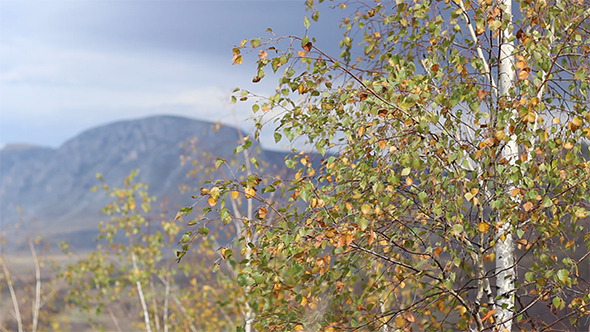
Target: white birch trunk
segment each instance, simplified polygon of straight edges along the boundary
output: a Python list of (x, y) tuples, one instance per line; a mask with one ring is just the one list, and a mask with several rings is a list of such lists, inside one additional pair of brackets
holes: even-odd
[[(514, 240), (512, 234), (511, 220), (504, 220), (499, 230), (499, 237), (496, 244), (496, 273), (497, 295), (496, 305), (497, 310), (495, 316), (497, 327), (499, 331), (512, 331), (512, 326), (514, 302), (515, 281)], [(510, 23), (507, 28), (502, 32), (500, 39), (500, 48), (498, 92), (500, 102), (503, 98), (509, 98), (509, 94), (515, 80), (514, 59), (514, 46), (511, 40), (513, 27)], [(518, 157), (518, 148), (515, 135), (510, 135), (509, 140), (502, 152), (502, 156), (507, 160), (510, 166), (514, 166)], [(512, 21), (512, 0), (501, 0), (504, 7), (503, 18)]]

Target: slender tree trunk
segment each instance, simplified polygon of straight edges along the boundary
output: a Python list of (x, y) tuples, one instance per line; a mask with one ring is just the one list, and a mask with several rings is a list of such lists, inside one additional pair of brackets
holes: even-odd
[[(138, 292), (143, 311), (143, 313), (146, 329), (147, 332), (151, 332), (151, 325), (149, 315), (149, 313), (145, 299), (141, 283), (139, 280), (136, 280), (136, 285)], [(134, 269), (136, 273), (140, 273), (136, 262), (136, 257), (134, 253), (132, 253), (132, 260)]]
[(23, 332), (23, 328), (21, 316), (17, 297), (16, 296), (10, 275), (10, 273), (7, 267), (5, 262), (4, 257), (0, 256), (0, 262), (2, 266), (3, 272), (5, 276), (8, 287), (10, 292), (15, 314), (15, 317), (17, 322), (18, 330), (19, 332)]
[[(495, 248), (496, 260), (496, 281), (498, 298), (496, 302), (497, 306), (497, 310), (495, 315), (497, 327), (501, 331), (511, 331), (512, 327), (514, 301), (515, 281), (514, 241), (511, 220), (503, 220), (498, 232), (499, 237)], [(514, 46), (511, 40), (513, 27), (510, 23), (500, 36), (499, 69), (499, 80), (498, 84), (499, 94), (499, 108), (511, 107), (508, 101), (510, 90), (512, 89), (515, 77), (514, 64)], [(506, 159), (511, 166), (515, 165), (518, 157), (518, 146), (514, 135), (510, 135), (509, 140), (502, 152), (502, 156)], [(501, 0), (504, 7), (503, 18), (512, 21), (512, 0)]]
[(29, 238), (29, 244), (30, 248), (33, 258), (35, 269), (35, 278), (36, 282), (35, 293), (35, 299), (32, 305), (33, 318), (32, 327), (32, 332), (36, 332), (37, 330), (38, 322), (40, 307), (41, 280), (40, 265), (33, 241)]

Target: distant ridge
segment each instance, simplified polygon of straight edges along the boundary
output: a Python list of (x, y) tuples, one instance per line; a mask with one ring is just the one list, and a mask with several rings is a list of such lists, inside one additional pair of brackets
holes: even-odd
[(20, 150), (39, 149), (47, 149), (49, 148), (34, 145), (25, 143), (13, 143), (5, 146), (0, 150), (7, 151), (16, 151)]
[[(89, 129), (68, 140), (56, 149), (22, 144), (9, 145), (0, 151), (0, 229), (8, 232), (20, 221), (19, 208), (25, 221), (23, 234), (29, 231), (31, 236), (44, 235), (68, 238), (67, 234), (89, 234), (96, 229), (96, 222), (105, 218), (98, 213), (108, 200), (103, 193), (90, 193), (89, 188), (97, 184), (95, 173), (102, 173), (106, 181), (113, 186), (120, 186), (125, 176), (133, 169), (141, 169), (136, 181), (150, 184), (150, 194), (160, 198), (165, 197), (173, 204), (167, 208), (172, 209), (191, 203), (190, 193), (181, 194), (178, 189), (179, 184), (199, 185), (200, 178), (190, 179), (186, 177), (189, 167), (180, 165), (180, 155), (184, 152), (181, 143), (196, 136), (198, 150), (225, 159), (233, 158), (233, 151), (240, 138), (247, 135), (234, 127), (176, 116), (165, 115), (116, 122)], [(262, 152), (257, 158), (271, 166), (269, 172), (280, 171), (286, 152), (265, 151), (259, 146), (254, 146)]]

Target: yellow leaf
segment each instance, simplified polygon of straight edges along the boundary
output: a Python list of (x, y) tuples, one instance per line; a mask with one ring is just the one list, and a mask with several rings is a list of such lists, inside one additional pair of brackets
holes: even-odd
[(208, 204), (213, 207), (214, 206), (217, 204), (218, 199), (215, 197), (212, 196), (208, 198)]
[(482, 233), (487, 233), (489, 231), (490, 225), (488, 223), (484, 222), (480, 222), (478, 225), (478, 230)]
[(464, 196), (467, 201), (471, 201), (473, 199), (473, 195), (469, 192), (468, 192), (464, 194)]
[(494, 260), (495, 256), (495, 254), (493, 253), (489, 254), (484, 254), (483, 259), (484, 257), (484, 261), (488, 262), (492, 262)]
[(358, 128), (357, 132), (359, 136), (360, 136), (364, 135), (365, 131), (365, 128), (366, 127), (362, 126)]
[(249, 199), (255, 196), (256, 192), (256, 190), (257, 189), (249, 187), (251, 188), (247, 188), (244, 190), (245, 196), (248, 200)]
[(231, 198), (234, 199), (238, 198), (239, 194), (239, 192), (237, 191), (232, 191), (231, 194)]
[(465, 306), (461, 305), (460, 305), (456, 307), (456, 310), (457, 308), (460, 314), (461, 315), (462, 315), (467, 312), (467, 308)]
[(243, 61), (242, 55), (239, 55), (237, 54), (233, 56), (232, 60), (234, 65), (238, 65), (242, 63)]
[(405, 319), (401, 316), (397, 316), (395, 319), (395, 323), (398, 328), (400, 328), (404, 327), (407, 323)]
[(505, 132), (501, 130), (497, 131), (496, 132), (494, 135), (495, 138), (499, 141), (503, 140), (505, 137)]
[(568, 128), (573, 132), (577, 131), (582, 124), (583, 123), (581, 118), (577, 117), (576, 117), (568, 124)]
[(212, 189), (211, 187), (210, 193), (209, 191), (210, 196), (214, 198), (218, 198), (220, 194), (220, 189), (217, 187), (213, 187)]
[[(301, 301), (300, 304), (301, 306), (305, 307), (307, 305), (308, 301), (307, 297), (303, 296)], [(302, 325), (297, 325), (300, 326)], [(297, 331), (297, 328), (296, 329)]]
[(360, 209), (363, 214), (368, 214), (370, 213), (372, 209), (370, 205), (366, 204), (363, 204)]
[(536, 114), (534, 112), (530, 112), (526, 115), (525, 120), (528, 122), (535, 122), (536, 118)]

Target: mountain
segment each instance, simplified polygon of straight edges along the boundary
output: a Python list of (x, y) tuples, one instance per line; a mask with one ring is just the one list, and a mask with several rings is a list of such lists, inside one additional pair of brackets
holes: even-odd
[[(180, 184), (188, 184), (194, 187), (199, 185), (200, 177), (190, 178), (186, 177), (191, 165), (181, 165), (180, 156), (185, 151), (181, 143), (195, 137), (198, 151), (225, 159), (233, 159), (233, 150), (244, 133), (233, 127), (174, 116), (156, 116), (137, 120), (117, 122), (88, 130), (69, 140), (57, 149), (23, 145), (9, 145), (0, 151), (0, 225), (5, 232), (15, 232), (16, 225), (20, 224), (19, 236), (32, 235), (41, 235), (84, 243), (90, 234), (94, 234), (98, 220), (106, 219), (98, 212), (109, 201), (104, 192), (90, 192), (89, 188), (99, 183), (94, 174), (102, 173), (106, 182), (112, 186), (121, 186), (124, 178), (131, 170), (139, 169), (139, 174), (135, 181), (149, 184), (149, 193), (160, 199), (166, 197), (171, 204), (167, 209), (172, 210), (191, 203), (190, 193), (181, 194), (178, 188)], [(287, 153), (259, 149), (259, 160), (271, 166), (269, 171), (276, 172), (283, 168), (281, 163)]]

